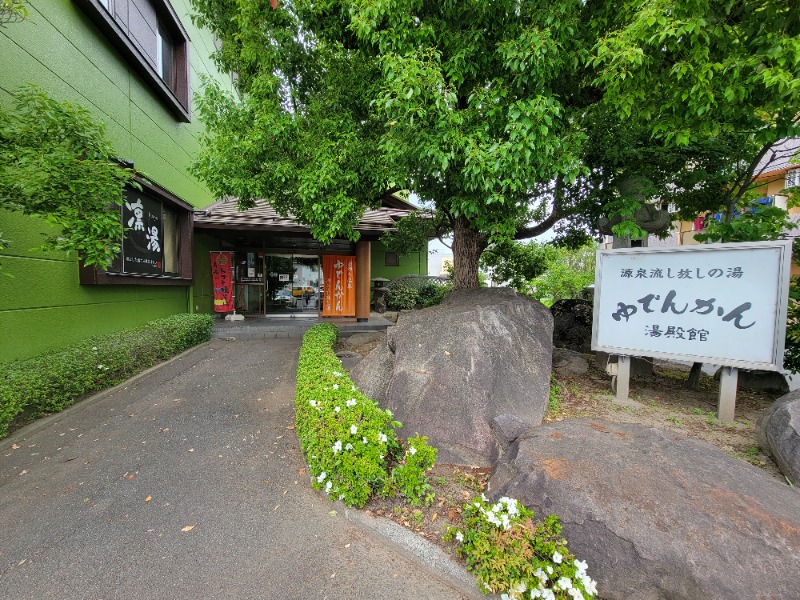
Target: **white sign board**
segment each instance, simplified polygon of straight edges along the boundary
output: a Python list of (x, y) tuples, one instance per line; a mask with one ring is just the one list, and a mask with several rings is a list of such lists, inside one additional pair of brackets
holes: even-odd
[(740, 368), (782, 370), (791, 256), (791, 240), (770, 242), (711, 244), (665, 248), (630, 248), (598, 251), (596, 271), (592, 349), (620, 355), (641, 356), (707, 363)]

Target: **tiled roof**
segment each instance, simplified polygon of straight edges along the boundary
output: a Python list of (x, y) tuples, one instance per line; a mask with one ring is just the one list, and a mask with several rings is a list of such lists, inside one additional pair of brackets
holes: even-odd
[[(257, 200), (255, 207), (239, 212), (236, 199), (231, 198), (218, 201), (203, 209), (195, 212), (194, 225), (199, 228), (253, 230), (308, 233), (309, 227), (279, 214), (265, 200)], [(392, 195), (389, 200), (384, 200), (382, 208), (366, 210), (355, 230), (363, 232), (381, 232), (395, 229), (396, 221), (414, 211), (416, 207)]]
[(800, 166), (791, 163), (792, 158), (800, 152), (800, 138), (789, 138), (780, 141), (773, 146), (767, 153), (758, 165), (755, 171), (756, 176), (783, 170), (793, 166)]

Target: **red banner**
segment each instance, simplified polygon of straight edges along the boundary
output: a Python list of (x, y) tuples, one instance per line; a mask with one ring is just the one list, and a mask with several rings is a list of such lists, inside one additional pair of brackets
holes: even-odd
[(234, 311), (233, 296), (232, 269), (233, 261), (232, 252), (210, 252), (211, 263), (214, 306), (214, 312), (230, 312)]
[(323, 256), (324, 299), (322, 312), (322, 316), (355, 316), (355, 298), (356, 294), (355, 285), (355, 256)]

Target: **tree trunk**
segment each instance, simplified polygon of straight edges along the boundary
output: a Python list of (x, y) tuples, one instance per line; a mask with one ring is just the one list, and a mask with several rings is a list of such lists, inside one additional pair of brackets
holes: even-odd
[(701, 374), (702, 364), (704, 363), (695, 362), (692, 366), (688, 377), (684, 386), (688, 389), (694, 390), (698, 387)]
[(453, 290), (475, 288), (479, 287), (478, 271), (480, 255), (486, 244), (484, 236), (470, 228), (467, 220), (463, 217), (457, 217), (454, 222), (453, 246), (452, 244), (454, 273), (453, 278)]

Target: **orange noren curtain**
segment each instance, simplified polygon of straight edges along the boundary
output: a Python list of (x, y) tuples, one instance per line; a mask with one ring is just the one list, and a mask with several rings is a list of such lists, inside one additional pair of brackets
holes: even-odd
[(323, 261), (324, 295), (322, 316), (355, 316), (355, 299), (356, 295), (355, 282), (355, 256), (329, 256), (322, 256)]

